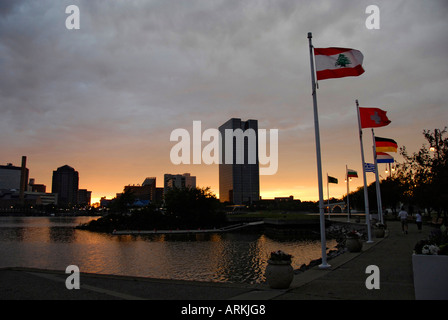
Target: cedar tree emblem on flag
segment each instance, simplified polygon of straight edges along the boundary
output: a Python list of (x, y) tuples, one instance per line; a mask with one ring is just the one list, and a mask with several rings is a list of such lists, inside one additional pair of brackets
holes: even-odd
[(347, 67), (347, 65), (351, 64), (351, 61), (343, 54), (339, 54), (338, 58), (334, 66)]

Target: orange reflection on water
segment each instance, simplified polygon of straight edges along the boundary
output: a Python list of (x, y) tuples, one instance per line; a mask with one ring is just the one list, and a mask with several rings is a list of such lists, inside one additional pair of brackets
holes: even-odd
[[(293, 255), (293, 267), (298, 268), (312, 260), (320, 258), (320, 241), (312, 240), (304, 240), (298, 237), (279, 238), (257, 232), (197, 234), (115, 235), (78, 230), (73, 227), (86, 220), (71, 217), (70, 219), (60, 218), (29, 217), (21, 219), (8, 218), (0, 219), (0, 250), (3, 254), (0, 267), (16, 266), (63, 270), (69, 265), (77, 265), (81, 272), (85, 272), (186, 280), (255, 283), (262, 282), (270, 251), (282, 250)], [(337, 244), (331, 240), (327, 242), (327, 247), (332, 248)]]

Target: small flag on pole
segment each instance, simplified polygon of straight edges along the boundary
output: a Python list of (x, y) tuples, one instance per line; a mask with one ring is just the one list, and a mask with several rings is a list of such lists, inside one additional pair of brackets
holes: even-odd
[(338, 184), (338, 179), (330, 176), (328, 176), (328, 183), (333, 183)]
[(370, 108), (360, 107), (359, 109), (360, 113), (361, 127), (364, 128), (369, 128), (380, 127), (388, 125), (391, 122), (386, 115), (387, 112), (382, 110), (378, 108)]
[(355, 170), (349, 169), (347, 171), (347, 177), (356, 177), (357, 179), (358, 175), (357, 172)]
[(375, 140), (376, 152), (397, 152), (397, 148), (398, 148), (397, 142), (392, 139), (387, 138), (375, 137)]
[(367, 172), (371, 172), (375, 173), (375, 165), (370, 163), (365, 163), (364, 166), (365, 171)]
[(321, 80), (333, 78), (340, 78), (350, 76), (358, 76), (364, 73), (366, 71), (362, 68), (363, 54), (359, 51), (354, 49), (346, 48), (331, 47), (329, 48), (314, 48), (316, 71), (317, 80)]
[(377, 163), (392, 163), (394, 162), (394, 158), (392, 156), (387, 153), (381, 152), (377, 152)]

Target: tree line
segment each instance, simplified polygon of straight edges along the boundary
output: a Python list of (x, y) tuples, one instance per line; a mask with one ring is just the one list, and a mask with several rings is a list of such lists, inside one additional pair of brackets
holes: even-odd
[[(436, 214), (438, 218), (443, 216), (445, 223), (447, 222), (448, 202), (448, 148), (447, 127), (443, 129), (427, 130), (423, 130), (423, 134), (425, 141), (419, 150), (415, 152), (409, 152), (405, 146), (400, 148), (400, 153), (404, 160), (402, 163), (396, 163), (396, 167), (395, 172), (385, 179), (380, 182), (381, 195), (383, 208), (391, 208), (393, 213), (402, 203), (406, 207), (410, 214), (415, 213), (417, 209), (426, 212), (431, 218), (431, 214)], [(350, 193), (350, 202), (356, 209), (364, 209), (364, 189), (361, 187), (354, 192)], [(368, 185), (369, 205), (372, 210), (377, 210), (377, 205), (375, 183)]]

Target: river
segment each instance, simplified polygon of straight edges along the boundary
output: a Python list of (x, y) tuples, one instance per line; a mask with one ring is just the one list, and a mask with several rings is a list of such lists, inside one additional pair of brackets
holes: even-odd
[[(25, 267), (58, 270), (65, 270), (68, 265), (77, 265), (81, 272), (135, 276), (169, 279), (243, 283), (260, 283), (265, 280), (264, 275), (270, 251), (282, 250), (293, 255), (293, 264), (294, 269), (321, 257), (321, 249), (320, 240), (309, 240), (290, 237), (286, 239), (274, 239), (261, 232), (250, 232), (244, 231), (214, 234), (180, 235), (112, 235), (76, 229), (73, 227), (99, 217), (0, 217), (0, 267)], [(327, 246), (330, 250), (337, 245), (336, 240), (327, 240)]]

